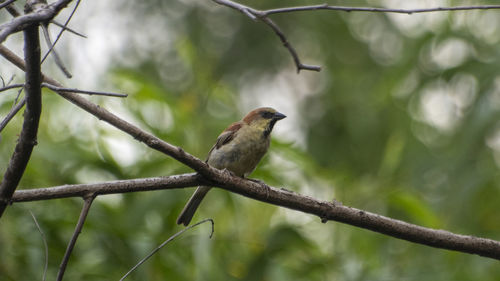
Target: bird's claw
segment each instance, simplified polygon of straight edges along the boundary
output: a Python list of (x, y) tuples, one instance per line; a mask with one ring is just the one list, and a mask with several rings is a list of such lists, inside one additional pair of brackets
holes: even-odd
[(228, 175), (233, 176), (233, 177), (237, 175), (235, 173), (231, 171), (226, 168), (225, 168), (221, 171), (224, 171), (222, 172)]

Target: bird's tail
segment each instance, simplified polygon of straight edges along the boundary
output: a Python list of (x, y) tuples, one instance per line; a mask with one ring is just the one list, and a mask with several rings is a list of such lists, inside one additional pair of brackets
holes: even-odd
[(194, 193), (185, 206), (181, 213), (177, 219), (177, 224), (184, 224), (184, 226), (187, 226), (190, 222), (196, 211), (201, 202), (207, 193), (211, 188), (212, 187), (204, 186), (199, 186)]

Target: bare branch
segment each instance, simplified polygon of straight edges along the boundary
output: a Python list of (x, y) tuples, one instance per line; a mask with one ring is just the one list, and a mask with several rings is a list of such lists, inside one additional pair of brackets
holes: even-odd
[(0, 55), (1, 55), (9, 61), (19, 68), (24, 71), (26, 70), (26, 66), (24, 60), (11, 51), (7, 48), (4, 45), (0, 44)]
[(302, 63), (301, 62), (298, 56), (298, 55), (292, 45), (290, 44), (285, 36), (279, 27), (270, 19), (266, 17), (261, 17), (260, 19), (269, 26), (270, 26), (277, 35), (282, 42), (284, 46), (288, 49), (292, 56), (294, 60), (297, 70), (298, 74), (302, 69), (307, 70), (318, 71), (318, 73), (321, 69), (321, 66), (306, 65)]
[(69, 92), (82, 94), (95, 95), (107, 96), (118, 97), (125, 97), (129, 96), (127, 94), (123, 94), (110, 92), (106, 92), (92, 91), (82, 90), (71, 88), (67, 88), (59, 87), (46, 83), (42, 83), (42, 86), (50, 89), (56, 92)]
[[(59, 63), (61, 63), (61, 66), (59, 66), (68, 78), (71, 78), (71, 74), (67, 73), (66, 74), (66, 69), (64, 67), (60, 67), (62, 66), (62, 62), (60, 62), (59, 56), (56, 53), (54, 47), (61, 37), (63, 32), (66, 30), (66, 27), (69, 23), (77, 9), (80, 3), (80, 0), (77, 0), (76, 4), (71, 13), (65, 22), (64, 26), (63, 27), (60, 31), (56, 39), (42, 59), (41, 62), (43, 63), (48, 56), (51, 52), (52, 51), (54, 51), (54, 58), (57, 64), (59, 59)], [(49, 27), (45, 26), (45, 30), (47, 31), (47, 37), (49, 37), (49, 41), (47, 42), (50, 42), (50, 37), (48, 33), (48, 28)]]
[(3, 130), (10, 121), (19, 111), (26, 103), (26, 99), (24, 97), (20, 102), (14, 105), (6, 116), (2, 121), (0, 124), (0, 132)]
[(67, 30), (67, 31), (83, 38), (87, 38), (87, 36), (73, 29), (69, 28), (69, 27), (62, 24), (54, 20), (53, 20), (49, 22), (56, 25), (62, 28), (63, 29)]
[(16, 191), (10, 202), (25, 202), (63, 198), (74, 197), (82, 197), (86, 194), (92, 193), (97, 195), (114, 194), (132, 192), (172, 189), (190, 187), (195, 186), (208, 183), (203, 177), (196, 173), (183, 174), (165, 177), (159, 177), (114, 181), (92, 184), (86, 184), (66, 185), (48, 188), (29, 189)]
[[(56, 42), (52, 43), (52, 42), (48, 28), (48, 24), (43, 24), (41, 25), (46, 43), (49, 48), (49, 49), (43, 58), (42, 57), (41, 63), (43, 63), (50, 53), (53, 57), (56, 64), (63, 73), (67, 78), (72, 78), (72, 74), (69, 71), (65, 66), (59, 56), (57, 52), (54, 48)], [(64, 29), (60, 30), (63, 31)]]
[(75, 230), (68, 245), (64, 256), (59, 268), (59, 270), (56, 281), (61, 281), (65, 272), (66, 267), (73, 249), (76, 243), (76, 241), (82, 229), (92, 203), (95, 198), (95, 194), (91, 194), (84, 197), (84, 204), (79, 217), (78, 222), (75, 228)]
[(16, 1), (17, 0), (10, 0), (6, 1), (0, 4), (0, 9), (1, 9), (8, 6)]
[[(0, 44), (11, 34), (23, 30), (31, 25), (49, 21), (56, 16), (59, 11), (67, 6), (71, 0), (59, 0), (57, 2), (39, 7), (36, 11), (20, 16), (16, 17), (9, 22), (4, 24), (0, 25)], [(17, 11), (13, 11), (9, 10), (9, 12), (13, 12), (18, 13)]]
[[(17, 9), (15, 6), (16, 5), (10, 4), (12, 5), (9, 5), (5, 7), (8, 12), (14, 17), (17, 17), (21, 15), (21, 14)], [(0, 1), (4, 1), (2, 0), (0, 0)]]
[(416, 13), (438, 12), (445, 11), (454, 11), (475, 10), (500, 9), (500, 5), (487, 5), (467, 6), (445, 7), (426, 8), (418, 9), (393, 9), (387, 8), (365, 7), (354, 7), (336, 6), (332, 6), (325, 4), (318, 5), (304, 6), (271, 9), (262, 11), (262, 14), (266, 16), (274, 14), (304, 11), (327, 10), (339, 11), (352, 12), (368, 12), (391, 13), (397, 13), (406, 14), (410, 15)]
[(2, 87), (4, 88), (0, 88), (0, 92), (1, 92), (12, 89), (17, 88), (24, 87), (24, 84), (11, 84), (13, 85), (9, 85)]
[(107, 182), (92, 184), (68, 185), (48, 188), (31, 189), (16, 191), (11, 202), (19, 202), (81, 196), (85, 194), (96, 192), (96, 195), (103, 194), (119, 193), (178, 188), (210, 184), (253, 199), (279, 206), (318, 216), (322, 221), (333, 220), (384, 234), (412, 242), (439, 248), (475, 254), (500, 260), (500, 242), (491, 239), (455, 234), (447, 231), (428, 228), (412, 224), (351, 207), (345, 206), (337, 202), (327, 202), (292, 192), (282, 188), (271, 187), (265, 184), (233, 176), (229, 173), (214, 169), (214, 174), (204, 177), (198, 174), (185, 174), (167, 177), (148, 178)]
[(128, 276), (136, 269), (162, 248), (167, 244), (172, 241), (177, 237), (181, 235), (186, 231), (206, 222), (211, 222), (211, 232), (209, 237), (210, 239), (213, 235), (214, 231), (214, 222), (212, 219), (208, 218), (201, 221), (185, 228), (170, 237), (156, 248), (153, 251), (140, 261), (125, 274), (120, 280), (121, 281), (125, 279)]
[(37, 142), (37, 135), (38, 127), (41, 111), (41, 87), (40, 50), (38, 30), (38, 26), (34, 25), (28, 28), (24, 31), (25, 41), (26, 75), (25, 92), (26, 90), (26, 108), (24, 121), (21, 133), (17, 144), (1, 183), (0, 184), (0, 217), (1, 217), (22, 177), (31, 155), (33, 149)]
[(320, 71), (322, 67), (318, 66), (308, 65), (301, 62), (299, 57), (292, 45), (288, 41), (286, 37), (279, 27), (272, 20), (268, 18), (266, 14), (261, 11), (257, 10), (241, 4), (228, 0), (212, 0), (217, 3), (237, 10), (248, 16), (253, 20), (259, 19), (267, 25), (274, 31), (281, 41), (286, 49), (288, 50), (292, 57), (296, 66), (298, 72), (303, 69), (304, 70)]
[(393, 9), (369, 7), (355, 7), (333, 6), (326, 4), (281, 8), (265, 10), (258, 10), (230, 0), (211, 0), (219, 4), (238, 10), (253, 20), (259, 19), (270, 27), (276, 34), (288, 50), (292, 57), (297, 68), (297, 72), (303, 69), (305, 70), (320, 71), (322, 67), (318, 66), (302, 64), (297, 53), (277, 24), (274, 23), (268, 16), (275, 14), (305, 11), (327, 10), (351, 12), (370, 12), (393, 13), (400, 13), (407, 14), (431, 12), (444, 11), (482, 10), (489, 9), (500, 9), (500, 5), (488, 5), (468, 6), (446, 7), (442, 7), (419, 9)]

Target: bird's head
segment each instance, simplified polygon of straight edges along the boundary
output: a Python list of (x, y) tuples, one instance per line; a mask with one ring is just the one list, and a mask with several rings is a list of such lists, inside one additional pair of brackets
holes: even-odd
[(279, 112), (272, 108), (268, 107), (263, 107), (255, 109), (250, 112), (243, 118), (243, 122), (253, 127), (263, 131), (265, 137), (267, 137), (271, 132), (276, 122), (286, 117), (285, 115)]

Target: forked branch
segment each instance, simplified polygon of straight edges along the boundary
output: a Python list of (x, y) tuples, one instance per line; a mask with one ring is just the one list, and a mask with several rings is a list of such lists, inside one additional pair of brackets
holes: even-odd
[(275, 14), (287, 13), (305, 11), (313, 11), (324, 10), (350, 12), (367, 12), (390, 13), (410, 14), (421, 13), (451, 11), (477, 10), (496, 9), (500, 9), (500, 5), (484, 5), (468, 6), (442, 7), (414, 9), (398, 9), (367, 7), (356, 7), (334, 6), (326, 4), (303, 6), (279, 8), (266, 10), (260, 10), (229, 0), (211, 0), (219, 4), (237, 10), (244, 14), (253, 20), (260, 20), (270, 27), (276, 34), (292, 56), (298, 72), (301, 70), (321, 71), (321, 66), (307, 65), (302, 63), (294, 47), (289, 42), (286, 37), (277, 24), (272, 21), (268, 16)]

